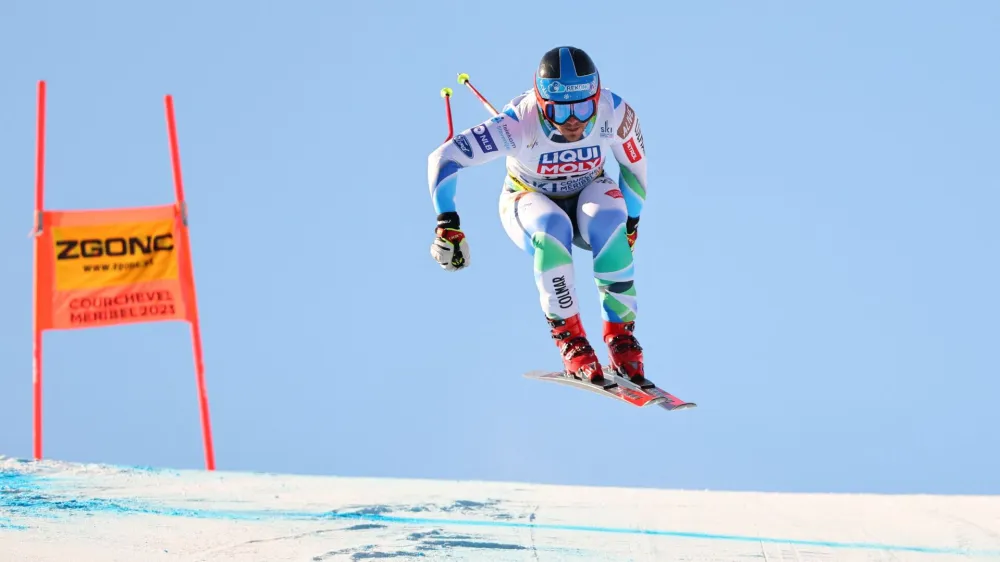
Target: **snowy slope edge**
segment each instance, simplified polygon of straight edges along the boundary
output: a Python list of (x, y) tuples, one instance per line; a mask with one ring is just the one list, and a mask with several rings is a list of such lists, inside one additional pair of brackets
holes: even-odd
[(578, 487), (518, 483), (357, 478), (176, 470), (46, 461), (36, 462), (0, 457), (0, 559), (27, 560), (303, 560), (324, 561), (374, 558), (476, 560), (732, 560), (747, 556), (765, 560), (859, 560), (1000, 559), (1000, 496), (970, 496), (815, 494), (658, 490), (616, 487)]

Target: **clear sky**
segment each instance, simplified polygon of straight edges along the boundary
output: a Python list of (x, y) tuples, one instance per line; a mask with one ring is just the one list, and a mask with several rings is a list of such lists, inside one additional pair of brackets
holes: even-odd
[[(388, 2), (171, 2), (12, 0), (0, 11), (0, 48), (4, 62), (0, 93), (0, 236), (4, 242), (0, 335), (0, 455), (31, 457), (31, 229), (36, 81), (49, 82), (48, 208), (93, 208), (167, 203), (173, 196), (162, 96), (174, 95), (188, 198), (218, 469), (325, 474), (516, 480), (578, 484), (765, 490), (1000, 493), (999, 395), (1000, 156), (1000, 4), (989, 1), (583, 3), (575, 6)], [(470, 270), (444, 273), (428, 254), (435, 218), (427, 188), (426, 157), (448, 134), (440, 88), (453, 87), (456, 128), (471, 126), (489, 114), (454, 77), (463, 71), (498, 106), (529, 87), (540, 54), (559, 43), (584, 47), (598, 64), (604, 83), (636, 108), (649, 156), (649, 193), (636, 250), (640, 337), (650, 377), (700, 408), (676, 413), (635, 409), (592, 394), (524, 379), (522, 372), (561, 365), (540, 311), (529, 260), (506, 237), (496, 216), (503, 162), (461, 171), (457, 201), (473, 256)], [(168, 323), (45, 334), (46, 456), (65, 460), (200, 468), (203, 460), (188, 326)], [(588, 255), (575, 254), (585, 322), (598, 335), (600, 318)]]

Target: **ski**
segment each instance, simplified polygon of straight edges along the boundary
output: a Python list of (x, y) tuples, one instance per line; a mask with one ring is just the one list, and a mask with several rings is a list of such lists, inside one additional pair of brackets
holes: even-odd
[(553, 371), (535, 370), (523, 374), (526, 378), (556, 383), (589, 391), (621, 401), (637, 407), (644, 407), (662, 402), (668, 398), (659, 397), (632, 386), (624, 386), (620, 384), (613, 378), (604, 377), (598, 381), (592, 382), (580, 379), (563, 371)]
[(612, 373), (612, 379), (620, 386), (654, 397), (656, 405), (669, 411), (693, 408), (698, 405), (693, 402), (688, 402), (679, 398), (659, 387), (649, 379), (644, 377), (638, 381), (633, 381), (627, 378), (621, 376), (606, 365), (605, 370)]
[(622, 401), (637, 407), (658, 406), (668, 411), (692, 408), (698, 406), (693, 402), (685, 401), (659, 387), (646, 377), (634, 382), (620, 375), (607, 364), (604, 368), (606, 375), (600, 380), (593, 382), (580, 379), (563, 371), (553, 371), (535, 370), (523, 374), (526, 378), (557, 383), (594, 392), (615, 399)]

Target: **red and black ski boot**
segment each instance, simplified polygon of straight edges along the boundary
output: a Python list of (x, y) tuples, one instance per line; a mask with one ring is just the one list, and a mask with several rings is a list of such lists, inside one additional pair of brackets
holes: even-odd
[(634, 335), (634, 322), (615, 322), (605, 321), (603, 330), (604, 340), (608, 347), (611, 368), (620, 375), (634, 382), (643, 381), (644, 375), (643, 354), (642, 349)]
[(603, 379), (603, 371), (600, 361), (588, 340), (579, 315), (578, 314), (563, 320), (547, 318), (552, 329), (551, 335), (560, 351), (566, 372), (583, 380), (597, 383)]

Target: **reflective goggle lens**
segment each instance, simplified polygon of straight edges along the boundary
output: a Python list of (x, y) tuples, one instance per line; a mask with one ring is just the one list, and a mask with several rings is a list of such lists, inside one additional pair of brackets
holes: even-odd
[(558, 124), (564, 124), (571, 116), (575, 116), (581, 121), (585, 121), (592, 117), (596, 110), (596, 105), (594, 99), (590, 99), (570, 104), (564, 104), (550, 103), (546, 104), (546, 115), (553, 121)]

